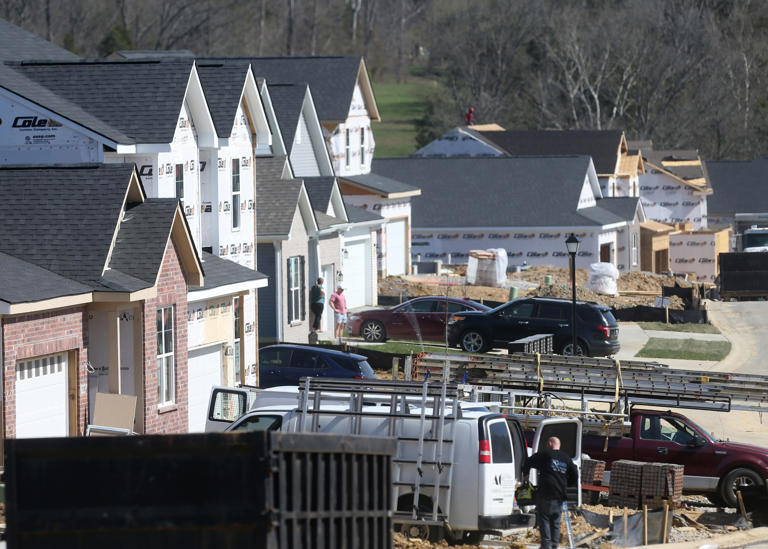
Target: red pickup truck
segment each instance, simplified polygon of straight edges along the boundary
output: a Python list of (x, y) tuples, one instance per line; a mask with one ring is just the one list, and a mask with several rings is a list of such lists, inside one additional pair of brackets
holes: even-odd
[(584, 433), (582, 441), (582, 452), (591, 458), (606, 461), (606, 469), (609, 471), (612, 461), (624, 459), (648, 462), (664, 462), (684, 465), (684, 492), (704, 494), (716, 505), (736, 506), (736, 489), (741, 486), (761, 486), (764, 490), (768, 485), (768, 449), (741, 443), (717, 441), (710, 436), (708, 432), (683, 415), (670, 411), (646, 410), (635, 409), (630, 414), (631, 426), (630, 432), (621, 437), (609, 437), (606, 445), (606, 437)]

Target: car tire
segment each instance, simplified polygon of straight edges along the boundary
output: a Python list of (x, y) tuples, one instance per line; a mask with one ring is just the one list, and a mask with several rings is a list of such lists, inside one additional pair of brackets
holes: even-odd
[(384, 325), (380, 322), (376, 320), (368, 320), (363, 323), (361, 329), (360, 334), (363, 339), (368, 342), (382, 342), (386, 340), (386, 331)]
[(747, 468), (735, 468), (725, 475), (721, 481), (719, 490), (719, 494), (726, 506), (736, 508), (738, 504), (736, 492), (740, 487), (753, 486), (762, 486), (763, 482), (757, 472)]
[[(574, 355), (573, 350), (573, 346), (572, 342), (568, 342), (561, 347), (560, 354), (562, 355), (566, 355), (570, 356)], [(576, 348), (576, 355), (581, 356), (587, 356), (586, 347), (582, 341), (577, 341)]]
[(474, 353), (482, 353), (486, 351), (488, 347), (488, 344), (484, 335), (480, 332), (476, 330), (467, 330), (461, 334), (460, 344), (462, 349), (467, 352)]

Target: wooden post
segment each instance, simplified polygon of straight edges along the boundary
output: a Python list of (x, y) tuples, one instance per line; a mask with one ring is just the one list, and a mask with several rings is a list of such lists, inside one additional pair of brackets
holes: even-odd
[(411, 381), (412, 377), (412, 353), (406, 357), (405, 361), (404, 370), (404, 375), (405, 381)]
[(741, 514), (745, 521), (747, 521), (747, 515), (744, 504), (742, 495), (740, 490), (736, 491), (739, 507)]
[(628, 510), (625, 506), (624, 508), (623, 517), (623, 522), (624, 536), (625, 546), (629, 545), (628, 544)]
[(648, 546), (648, 508), (647, 504), (643, 504), (643, 544)]
[(662, 543), (666, 543), (667, 541), (668, 516), (669, 507), (668, 506), (668, 502), (665, 501), (663, 506), (664, 510), (664, 514), (662, 532)]
[(669, 306), (666, 306), (665, 309), (666, 320), (666, 324), (669, 324)]
[(399, 364), (400, 359), (396, 357), (392, 357), (392, 380), (397, 382), (398, 378)]

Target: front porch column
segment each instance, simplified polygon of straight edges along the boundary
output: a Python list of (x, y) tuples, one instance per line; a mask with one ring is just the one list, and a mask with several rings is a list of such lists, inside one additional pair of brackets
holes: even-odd
[(107, 327), (109, 351), (108, 366), (109, 392), (113, 394), (121, 394), (121, 374), (120, 337), (120, 320), (118, 311), (107, 311)]

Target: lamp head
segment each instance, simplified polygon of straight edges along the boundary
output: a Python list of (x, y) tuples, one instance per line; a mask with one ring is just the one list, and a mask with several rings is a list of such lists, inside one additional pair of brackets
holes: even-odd
[(578, 252), (578, 248), (581, 240), (577, 238), (574, 233), (571, 233), (565, 242), (569, 254), (574, 255)]

